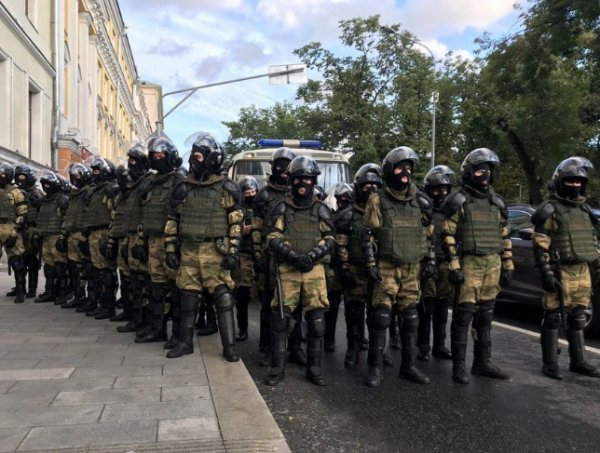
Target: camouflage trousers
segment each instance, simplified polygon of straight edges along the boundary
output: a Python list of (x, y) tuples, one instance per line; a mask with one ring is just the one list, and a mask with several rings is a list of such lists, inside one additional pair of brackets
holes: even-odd
[(223, 254), (218, 251), (214, 242), (204, 242), (198, 243), (184, 242), (181, 247), (181, 254), (180, 267), (177, 276), (177, 287), (182, 290), (197, 293), (203, 292), (205, 289), (211, 295), (217, 287), (225, 285), (231, 290), (236, 286), (231, 276), (231, 271), (222, 268)]
[(325, 272), (326, 278), (326, 283), (328, 292), (343, 292), (343, 286), (337, 277), (334, 269), (329, 263), (324, 263)]
[(251, 254), (242, 252), (240, 255), (240, 268), (239, 277), (235, 279), (237, 287), (253, 287), (254, 283), (253, 256)]
[(176, 280), (178, 271), (170, 268), (166, 264), (166, 254), (164, 240), (163, 236), (149, 238), (148, 243), (148, 270), (152, 283), (158, 283), (165, 284), (170, 280)]
[(136, 244), (138, 240), (138, 235), (137, 231), (132, 233), (129, 233), (127, 237), (128, 239), (127, 248), (128, 246), (128, 256), (127, 261), (129, 269), (134, 272), (148, 274), (148, 263), (145, 263), (135, 258), (132, 253), (132, 249)]
[(391, 308), (394, 304), (398, 304), (399, 311), (403, 311), (406, 308), (419, 302), (420, 296), (420, 263), (409, 263), (395, 264), (387, 260), (381, 260), (378, 264), (378, 268), (382, 278), (382, 281), (375, 284), (373, 295), (372, 304), (374, 307), (380, 304), (386, 305)]
[(117, 266), (119, 270), (124, 275), (128, 277), (130, 274), (130, 268), (128, 262), (128, 255), (127, 258), (123, 256), (122, 249), (128, 250), (128, 237), (118, 239), (117, 252)]
[(367, 293), (368, 283), (368, 279), (366, 275), (366, 270), (365, 266), (361, 266), (361, 267), (351, 264), (350, 269), (355, 281), (355, 285), (351, 287), (345, 286), (343, 288), (344, 301), (354, 300), (361, 301), (366, 303), (368, 295)]
[(437, 275), (434, 277), (423, 278), (421, 282), (422, 298), (429, 298), (444, 299), (452, 302), (454, 291), (453, 285), (449, 283), (448, 278), (449, 271), (447, 262), (443, 261), (438, 263)]
[(67, 254), (61, 252), (56, 249), (56, 242), (60, 234), (52, 234), (43, 238), (42, 251), (42, 257), (45, 264), (49, 266), (54, 266), (58, 263), (66, 263), (67, 259)]
[(474, 304), (483, 301), (494, 300), (500, 291), (501, 259), (500, 255), (495, 254), (493, 255), (465, 255), (461, 264), (465, 282), (460, 287), (458, 301), (459, 304), (466, 303)]
[(107, 243), (109, 234), (108, 228), (99, 228), (91, 231), (88, 237), (90, 252), (90, 256), (93, 267), (97, 269), (105, 269), (116, 270), (116, 261), (109, 260), (100, 252), (101, 248)]
[(84, 254), (80, 249), (79, 244), (87, 241), (84, 235), (81, 231), (77, 231), (69, 234), (68, 239), (68, 246), (67, 257), (70, 262), (78, 263), (82, 263), (91, 260), (89, 256)]
[(2, 253), (2, 247), (5, 247), (8, 257), (10, 258), (14, 256), (22, 256), (25, 251), (22, 235), (18, 233), (16, 242), (13, 247), (7, 248), (3, 245), (8, 237), (13, 235), (14, 229), (12, 223), (6, 223), (4, 224), (0, 224), (0, 257)]
[[(565, 309), (569, 310), (577, 306), (582, 306), (587, 307), (590, 303), (592, 288), (592, 283), (589, 268), (587, 263), (580, 263), (569, 265), (562, 265), (561, 270), (561, 279)], [(558, 310), (560, 306), (559, 299), (559, 295), (556, 293), (545, 292), (543, 298), (543, 306), (546, 311)]]
[[(279, 266), (281, 280), (282, 296), (282, 303), (284, 307), (288, 308), (292, 313), (301, 302), (305, 312), (315, 309), (327, 309), (329, 306), (327, 295), (327, 289), (325, 272), (323, 264), (316, 264), (310, 272), (303, 273), (299, 271), (292, 265), (283, 262)], [(270, 306), (276, 309), (280, 306), (276, 289)], [(275, 288), (276, 283), (273, 279), (273, 285)]]

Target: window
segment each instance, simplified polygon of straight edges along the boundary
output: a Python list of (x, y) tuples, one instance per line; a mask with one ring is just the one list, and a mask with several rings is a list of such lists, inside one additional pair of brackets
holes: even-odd
[(509, 215), (509, 228), (511, 237), (518, 237), (518, 232), (526, 228), (533, 228), (534, 226), (531, 221), (531, 214), (525, 211), (519, 210), (509, 210), (508, 217)]

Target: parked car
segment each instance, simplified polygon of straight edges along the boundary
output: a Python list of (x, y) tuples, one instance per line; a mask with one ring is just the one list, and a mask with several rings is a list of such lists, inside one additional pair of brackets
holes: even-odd
[[(497, 299), (507, 299), (512, 301), (541, 307), (541, 301), (543, 294), (539, 272), (535, 265), (535, 261), (532, 249), (533, 224), (531, 222), (531, 217), (535, 210), (532, 206), (524, 204), (508, 205), (510, 234), (513, 246), (513, 259), (515, 266), (514, 281), (508, 286), (503, 288)], [(587, 321), (585, 330), (586, 334), (595, 335), (600, 335), (600, 282), (594, 279), (591, 305), (586, 311)], [(593, 210), (594, 215), (600, 220), (600, 210)], [(596, 231), (600, 235), (600, 221)]]

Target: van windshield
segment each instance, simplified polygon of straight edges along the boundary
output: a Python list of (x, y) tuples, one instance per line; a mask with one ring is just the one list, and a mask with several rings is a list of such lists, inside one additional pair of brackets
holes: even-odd
[[(347, 163), (343, 162), (327, 162), (319, 161), (318, 163), (321, 173), (318, 178), (318, 184), (322, 186), (325, 191), (339, 182), (349, 182), (350, 177)], [(234, 163), (233, 172), (233, 179), (238, 182), (243, 178), (247, 176), (251, 176), (255, 177), (261, 186), (265, 184), (271, 168), (269, 163), (255, 160), (239, 160)]]

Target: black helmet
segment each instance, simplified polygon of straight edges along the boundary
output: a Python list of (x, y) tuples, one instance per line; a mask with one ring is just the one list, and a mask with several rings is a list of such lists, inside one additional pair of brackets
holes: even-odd
[(280, 147), (274, 151), (270, 159), (269, 163), (272, 164), (277, 160), (280, 159), (285, 159), (290, 161), (294, 159), (296, 155), (290, 148), (286, 147)]
[(361, 186), (367, 183), (371, 183), (376, 184), (380, 186), (383, 184), (382, 178), (383, 172), (382, 167), (374, 163), (368, 163), (361, 166), (356, 173), (354, 177), (355, 190), (359, 191)]
[(403, 161), (409, 161), (413, 164), (413, 168), (417, 166), (419, 162), (419, 158), (416, 152), (412, 148), (406, 146), (402, 146), (390, 150), (383, 160), (382, 164), (384, 177), (388, 177), (392, 175), (395, 166), (399, 163)]
[[(23, 188), (29, 188), (34, 186), (36, 182), (36, 178), (35, 174), (33, 170), (29, 165), (24, 164), (20, 164), (16, 166), (14, 171), (15, 183)], [(25, 175), (25, 180), (23, 185), (19, 184), (18, 175)]]
[(201, 152), (204, 158), (203, 163), (204, 168), (211, 173), (216, 174), (220, 174), (223, 170), (224, 156), (225, 158), (224, 152), (220, 145), (212, 135), (206, 132), (198, 132), (190, 136), (186, 141), (186, 143), (192, 143), (189, 161), (190, 170), (194, 171), (194, 167), (197, 169), (196, 174), (201, 177), (204, 172), (199, 163), (194, 157), (194, 153)]
[(106, 181), (114, 179), (116, 170), (115, 164), (110, 160), (106, 158), (100, 157), (96, 157), (91, 164), (92, 174), (95, 170), (99, 171), (100, 179)]
[(297, 156), (292, 159), (287, 168), (289, 178), (302, 177), (313, 177), (316, 181), (317, 176), (321, 174), (318, 166), (316, 162), (313, 158), (306, 156)]
[(491, 174), (490, 179), (490, 183), (493, 183), (494, 177), (494, 171), (500, 164), (500, 160), (495, 152), (487, 148), (477, 148), (469, 153), (462, 162), (461, 167), (462, 177), (463, 181), (469, 181), (473, 180), (473, 168), (478, 165), (486, 163), (490, 166)]
[(125, 165), (119, 165), (116, 170), (116, 179), (120, 189), (123, 191), (127, 190), (131, 181), (130, 173), (128, 169)]
[(572, 156), (559, 163), (554, 172), (552, 177), (551, 184), (552, 188), (557, 192), (562, 195), (563, 188), (563, 180), (570, 178), (577, 178), (582, 180), (581, 195), (585, 194), (585, 190), (590, 176), (594, 169), (593, 165), (587, 158), (576, 156)]
[(59, 177), (59, 175), (53, 171), (47, 170), (42, 175), (40, 178), (40, 182), (45, 193), (50, 195), (55, 193), (62, 189), (63, 183)]
[(136, 179), (146, 172), (150, 171), (150, 162), (148, 156), (145, 151), (145, 148), (139, 143), (134, 145), (128, 150), (127, 155), (130, 159), (132, 159), (137, 163), (133, 165), (129, 164), (128, 166), (131, 171), (131, 175), (135, 177)]
[(334, 196), (337, 198), (341, 198), (345, 197), (350, 200), (353, 199), (354, 195), (354, 191), (353, 186), (347, 183), (338, 183), (335, 187), (334, 192)]
[(244, 191), (254, 189), (258, 191), (259, 187), (258, 181), (253, 177), (249, 176), (242, 178), (239, 183), (240, 189), (241, 189), (243, 193)]
[(428, 171), (424, 178), (422, 187), (425, 192), (434, 187), (439, 186), (452, 186), (455, 182), (455, 172), (449, 167), (445, 165), (436, 165)]
[(5, 178), (4, 179), (4, 183), (9, 185), (12, 181), (14, 176), (14, 170), (12, 166), (10, 164), (6, 163), (0, 163), (0, 173), (4, 174)]
[(150, 164), (153, 169), (160, 170), (153, 165), (152, 153), (165, 153), (166, 168), (164, 170), (172, 171), (182, 165), (182, 160), (179, 156), (178, 150), (169, 138), (165, 136), (161, 136), (159, 137), (151, 138), (148, 143), (148, 154), (150, 158)]
[(70, 177), (70, 181), (75, 187), (80, 188), (90, 183), (91, 182), (92, 174), (89, 168), (85, 165), (81, 163), (71, 163), (68, 169), (68, 172)]
[(313, 191), (313, 192), (317, 199), (321, 200), (319, 201), (324, 201), (326, 197), (326, 194), (322, 186), (318, 185), (315, 185)]

